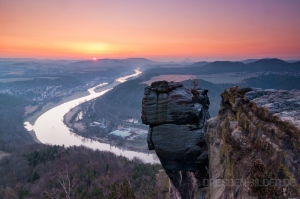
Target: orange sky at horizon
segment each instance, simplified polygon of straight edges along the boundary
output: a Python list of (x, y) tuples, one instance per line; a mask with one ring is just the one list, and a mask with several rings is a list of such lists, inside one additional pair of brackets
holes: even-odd
[(20, 1), (14, 0), (0, 0), (0, 57), (72, 59), (112, 58), (141, 57), (156, 59), (160, 60), (171, 59), (224, 60), (238, 60), (252, 58), (277, 57), (283, 59), (300, 59), (300, 42), (299, 38), (300, 32), (300, 1), (283, 1), (279, 0), (267, 1), (254, 0), (250, 1), (237, 0), (219, 1), (213, 0), (209, 1), (195, 0), (154, 0), (150, 1), (130, 0), (125, 1), (117, 0), (106, 1), (98, 0), (85, 1), (81, 0), (24, 0)]

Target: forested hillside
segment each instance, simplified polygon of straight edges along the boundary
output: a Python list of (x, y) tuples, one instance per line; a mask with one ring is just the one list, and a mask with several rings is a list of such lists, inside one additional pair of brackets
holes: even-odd
[(22, 98), (8, 95), (4, 94), (0, 94), (0, 108), (1, 112), (0, 123), (0, 150), (11, 151), (13, 150), (21, 144), (33, 143), (33, 139), (23, 126), (23, 121), (24, 107), (29, 103)]
[(270, 89), (280, 89), (285, 90), (300, 89), (300, 80), (299, 76), (283, 75), (261, 75), (261, 76), (253, 78), (249, 78), (245, 80), (244, 86), (248, 86), (257, 88)]
[(135, 80), (131, 80), (115, 87), (112, 91), (107, 93), (101, 97), (97, 99), (94, 105), (95, 110), (97, 110), (100, 114), (109, 116), (112, 119), (124, 119), (132, 117), (135, 118), (139, 118), (140, 116), (141, 101), (144, 93), (144, 88), (148, 85), (140, 84), (140, 79)]
[(155, 175), (161, 169), (160, 165), (143, 164), (141, 161), (137, 160), (130, 161), (125, 158), (116, 156), (109, 152), (94, 151), (83, 147), (71, 147), (67, 148), (58, 146), (40, 146), (32, 146), (25, 148), (14, 154), (4, 158), (0, 162), (0, 198), (10, 199), (19, 198), (77, 198), (114, 199), (139, 198), (148, 199), (157, 198), (159, 188), (156, 187), (156, 179)]

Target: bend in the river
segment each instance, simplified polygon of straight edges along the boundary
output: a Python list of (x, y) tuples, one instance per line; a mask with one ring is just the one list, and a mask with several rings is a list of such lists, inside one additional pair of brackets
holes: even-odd
[[(88, 89), (90, 95), (83, 97), (64, 103), (53, 108), (43, 114), (38, 118), (32, 127), (28, 122), (25, 122), (26, 128), (34, 131), (39, 141), (45, 144), (55, 145), (74, 146), (78, 146), (82, 145), (90, 148), (105, 151), (109, 151), (114, 153), (118, 155), (124, 156), (130, 159), (136, 157), (142, 160), (146, 163), (157, 163), (159, 162), (155, 154), (150, 154), (132, 151), (126, 150), (113, 146), (109, 144), (103, 143), (79, 136), (80, 135), (75, 134), (64, 124), (63, 119), (64, 115), (71, 109), (86, 101), (88, 101), (100, 96), (112, 89), (119, 84), (125, 82), (128, 78), (136, 76), (141, 73), (137, 68), (134, 73), (135, 74), (119, 78), (111, 84), (104, 83), (96, 86), (92, 88)], [(103, 86), (99, 89), (97, 89), (97, 94), (94, 90), (100, 86)]]

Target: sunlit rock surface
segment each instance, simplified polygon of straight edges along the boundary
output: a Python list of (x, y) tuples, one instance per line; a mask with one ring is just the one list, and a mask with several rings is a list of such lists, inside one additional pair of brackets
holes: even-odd
[(148, 144), (150, 150), (155, 150), (167, 174), (171, 180), (174, 186), (178, 191), (182, 198), (193, 198), (195, 190), (199, 187), (203, 187), (202, 180), (208, 177), (208, 158), (206, 138), (206, 121), (209, 117), (208, 109), (209, 105), (209, 100), (207, 94), (207, 90), (195, 88), (190, 89), (183, 87), (181, 83), (162, 81), (151, 83), (151, 86), (145, 88), (145, 93), (142, 104), (142, 119), (143, 123), (149, 125)]
[(210, 181), (208, 197), (213, 199), (234, 198), (299, 198), (300, 194), (300, 155), (300, 91), (289, 91), (265, 90), (248, 88), (234, 87), (224, 91), (222, 94), (221, 108), (218, 117), (208, 120), (208, 126), (207, 133), (208, 137), (209, 159), (209, 171)]

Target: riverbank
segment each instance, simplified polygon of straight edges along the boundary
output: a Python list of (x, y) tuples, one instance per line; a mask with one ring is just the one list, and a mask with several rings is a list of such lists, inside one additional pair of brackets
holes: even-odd
[(35, 113), (31, 116), (25, 118), (24, 121), (28, 122), (32, 125), (34, 125), (34, 124), (38, 117), (39, 117), (43, 114), (49, 110), (53, 108), (69, 101), (71, 101), (75, 99), (87, 96), (90, 94), (88, 91), (83, 91), (81, 92), (77, 92), (70, 96), (63, 99), (56, 103), (50, 103), (46, 104), (43, 108)]
[[(138, 152), (149, 153), (149, 151), (146, 144), (146, 139), (147, 135), (146, 134), (132, 140), (128, 140), (117, 136), (116, 137), (106, 136), (99, 136), (99, 134), (94, 134), (90, 132), (89, 131), (90, 126), (86, 126), (86, 121), (81, 118), (81, 120), (79, 115), (82, 114), (88, 110), (85, 109), (89, 106), (93, 106), (90, 104), (88, 105), (84, 105), (86, 106), (79, 105), (71, 109), (64, 115), (63, 119), (63, 123), (74, 133), (85, 138), (91, 139), (91, 140), (99, 142), (104, 143), (121, 148), (125, 150), (129, 150)], [(113, 86), (113, 87), (121, 83), (117, 81), (107, 86)], [(92, 102), (87, 102), (90, 103), (94, 103)], [(100, 91), (101, 87), (98, 91)], [(106, 85), (105, 88), (107, 88)], [(93, 127), (96, 128), (98, 127)]]
[[(121, 148), (125, 150), (129, 150), (138, 152), (149, 153), (148, 147), (145, 142), (147, 136), (146, 134), (134, 139), (130, 140), (124, 139), (117, 136), (116, 137), (106, 136), (100, 136), (97, 134), (89, 133), (89, 126), (86, 126), (86, 121), (82, 120), (79, 115), (87, 111), (85, 106), (76, 106), (68, 111), (63, 118), (63, 123), (74, 133), (85, 138), (91, 139), (91, 140), (99, 142), (104, 143)], [(135, 69), (135, 74), (119, 78), (115, 81), (108, 85), (103, 87), (97, 87), (92, 91), (100, 92), (108, 88), (112, 88), (126, 81), (130, 78), (134, 77), (142, 73), (140, 71)]]
[[(100, 84), (92, 88), (88, 89), (90, 94), (88, 96), (80, 98), (64, 103), (49, 110), (40, 116), (34, 123), (31, 130), (34, 130), (37, 137), (42, 143), (52, 145), (58, 145), (67, 147), (70, 146), (84, 146), (96, 150), (109, 151), (118, 155), (126, 157), (129, 159), (137, 158), (141, 159), (144, 163), (158, 163), (159, 161), (156, 155), (151, 153), (145, 153), (128, 150), (105, 143), (95, 141), (91, 139), (83, 137), (75, 133), (69, 128), (64, 124), (63, 119), (66, 113), (68, 113), (71, 109), (76, 107), (84, 102), (89, 101), (98, 97), (104, 94), (110, 90), (120, 82), (115, 81), (113, 84), (103, 85), (99, 90), (97, 89), (98, 93), (94, 92), (95, 88), (99, 88)], [(102, 92), (98, 91), (102, 90)]]
[(74, 133), (85, 138), (95, 141), (108, 144), (114, 146), (118, 147), (125, 150), (129, 150), (138, 152), (149, 153), (153, 153), (154, 155), (154, 151), (149, 151), (149, 150), (146, 143), (147, 138), (147, 134), (140, 136), (140, 137), (133, 140), (128, 140), (117, 136), (115, 137), (108, 137), (110, 136), (101, 137), (87, 133), (87, 126), (85, 126), (84, 122), (80, 121), (75, 121), (78, 116), (78, 113), (82, 111), (78, 106), (69, 111), (68, 113), (64, 115), (63, 123)]
[[(84, 91), (82, 92), (77, 92), (70, 96), (63, 99), (56, 103), (50, 103), (46, 104), (43, 108), (32, 115), (28, 117), (27, 117), (23, 120), (27, 122), (24, 123), (26, 127), (28, 124), (29, 126), (33, 126), (38, 118), (46, 112), (50, 110), (55, 107), (67, 102), (71, 101), (75, 99), (87, 96), (90, 94), (88, 91)], [(37, 143), (43, 143), (41, 142), (40, 142), (35, 133), (34, 130), (31, 130), (27, 129), (29, 134), (32, 136), (33, 140)]]
[[(69, 112), (64, 115), (64, 117), (63, 121), (66, 126), (73, 130), (74, 134), (75, 133), (79, 131), (81, 132), (85, 132), (86, 130), (84, 124), (81, 122), (73, 122), (75, 116), (76, 118), (77, 116), (77, 114), (80, 110), (79, 106), (75, 106), (77, 107), (72, 108)], [(75, 129), (76, 132), (74, 132)]]

